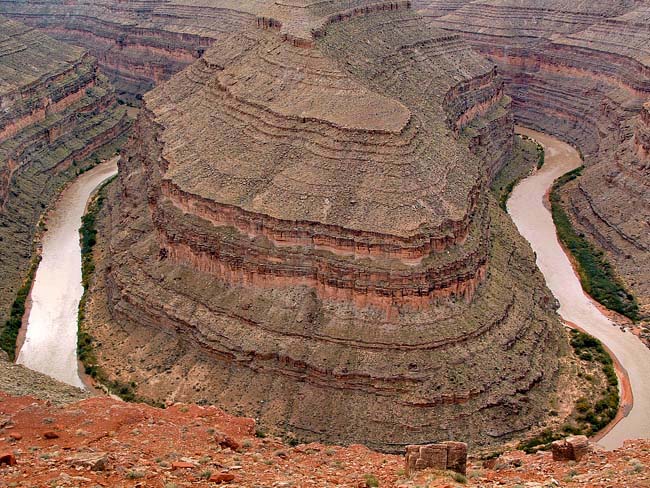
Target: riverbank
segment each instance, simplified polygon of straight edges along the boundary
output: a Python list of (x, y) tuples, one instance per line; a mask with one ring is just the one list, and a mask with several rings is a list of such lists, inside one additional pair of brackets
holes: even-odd
[(559, 313), (567, 323), (572, 323), (601, 341), (619, 362), (621, 367), (628, 372), (634, 404), (630, 410), (599, 442), (609, 448), (620, 446), (623, 440), (650, 436), (650, 421), (644, 413), (650, 406), (650, 352), (636, 336), (622, 331), (606, 316), (599, 309), (585, 293), (567, 255), (558, 240), (550, 211), (545, 204), (545, 196), (557, 178), (581, 166), (582, 161), (577, 151), (565, 143), (545, 134), (525, 130), (522, 131), (542, 144), (546, 151), (546, 163), (542, 169), (520, 183), (514, 190), (508, 205), (509, 212), (522, 235), (528, 240), (537, 256), (537, 263), (545, 277), (548, 285), (560, 303)]
[(567, 212), (564, 207), (561, 195), (561, 189), (568, 183), (579, 177), (583, 171), (581, 166), (557, 179), (552, 186), (549, 196), (552, 214), (560, 242), (570, 252), (583, 288), (587, 294), (607, 309), (621, 314), (634, 321), (639, 320), (639, 307), (634, 298), (615, 275), (602, 250), (596, 248), (595, 245), (574, 230), (574, 226)]
[(78, 375), (77, 351), (77, 323), (78, 303), (82, 293), (81, 278), (81, 262), (78, 230), (89, 197), (101, 182), (117, 172), (117, 157), (83, 173), (63, 190), (45, 221), (47, 231), (42, 235), (41, 262), (37, 269), (34, 284), (28, 298), (29, 310), (23, 343), (17, 356), (19, 363), (77, 387), (85, 386)]

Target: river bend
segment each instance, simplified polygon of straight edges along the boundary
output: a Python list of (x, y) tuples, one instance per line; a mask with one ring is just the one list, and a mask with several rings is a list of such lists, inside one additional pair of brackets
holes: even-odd
[(545, 163), (542, 169), (525, 179), (516, 186), (508, 203), (508, 210), (519, 231), (530, 243), (537, 256), (537, 264), (545, 277), (547, 284), (560, 303), (559, 313), (563, 319), (574, 324), (602, 341), (616, 357), (628, 374), (634, 400), (631, 411), (598, 442), (609, 449), (620, 447), (625, 439), (650, 438), (650, 350), (632, 333), (623, 331), (604, 315), (589, 297), (585, 294), (568, 258), (558, 240), (550, 211), (544, 204), (546, 194), (556, 179), (562, 175), (580, 166), (582, 162), (576, 150), (569, 145), (548, 135), (524, 129), (517, 129), (521, 133), (530, 136), (543, 145), (545, 152)]

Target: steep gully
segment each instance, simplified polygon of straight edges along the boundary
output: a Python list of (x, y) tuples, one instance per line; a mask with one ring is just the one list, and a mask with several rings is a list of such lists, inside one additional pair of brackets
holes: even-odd
[[(508, 204), (508, 210), (521, 234), (529, 241), (537, 256), (537, 263), (543, 273), (550, 288), (560, 302), (560, 314), (565, 320), (602, 340), (612, 352), (629, 376), (635, 404), (626, 414), (599, 442), (607, 448), (619, 447), (626, 438), (650, 437), (650, 419), (642, 413), (650, 407), (650, 352), (635, 335), (622, 331), (611, 322), (584, 293), (567, 256), (558, 242), (550, 213), (544, 204), (545, 195), (555, 179), (582, 164), (578, 153), (570, 146), (550, 136), (525, 129), (518, 130), (534, 138), (544, 146), (546, 151), (546, 164), (542, 169), (520, 183), (514, 190)], [(116, 173), (116, 161), (112, 160), (97, 167), (81, 176), (63, 192), (48, 220), (48, 229), (43, 238), (42, 260), (39, 266), (31, 295), (31, 303), (24, 341), (20, 350), (17, 362), (74, 386), (84, 386), (78, 374), (76, 354), (77, 309), (82, 292), (81, 279), (81, 261), (78, 230), (85, 206), (93, 191), (104, 181)]]
[(80, 387), (84, 386), (78, 374), (77, 350), (77, 312), (83, 289), (81, 282), (81, 253), (79, 239), (79, 230), (86, 205), (93, 192), (103, 181), (117, 173), (117, 157), (81, 175), (62, 192), (54, 208), (47, 218), (47, 228), (42, 241), (42, 256), (31, 292), (25, 337), (17, 358), (17, 362), (66, 383)]
[(581, 160), (577, 151), (567, 144), (548, 135), (520, 128), (519, 132), (532, 137), (544, 146), (546, 153), (545, 166), (516, 186), (508, 203), (508, 210), (519, 231), (530, 243), (537, 256), (537, 264), (544, 275), (548, 286), (560, 303), (559, 313), (566, 322), (579, 328), (599, 339), (606, 345), (628, 375), (634, 401), (625, 411), (625, 416), (598, 441), (606, 448), (616, 448), (621, 446), (625, 439), (650, 438), (650, 417), (646, 414), (650, 408), (650, 351), (635, 335), (623, 331), (604, 315), (594, 303), (584, 292), (568, 257), (558, 241), (551, 214), (545, 204), (545, 196), (555, 180), (562, 175), (580, 166)]

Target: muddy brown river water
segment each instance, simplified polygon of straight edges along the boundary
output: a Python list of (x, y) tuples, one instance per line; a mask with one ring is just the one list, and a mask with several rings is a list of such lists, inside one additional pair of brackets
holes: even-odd
[(78, 232), (87, 202), (95, 189), (108, 178), (117, 173), (117, 158), (99, 165), (80, 176), (63, 191), (47, 219), (47, 228), (42, 241), (42, 259), (37, 270), (31, 294), (30, 307), (24, 341), (18, 355), (17, 362), (33, 370), (39, 371), (68, 384), (80, 387), (84, 386), (79, 376), (76, 350), (77, 334), (77, 312), (83, 289), (81, 282), (81, 253)]
[(544, 146), (546, 154), (544, 167), (516, 186), (508, 203), (508, 210), (519, 231), (530, 243), (537, 256), (537, 263), (544, 276), (549, 287), (560, 303), (559, 312), (562, 318), (601, 340), (616, 357), (628, 374), (633, 396), (633, 407), (598, 443), (609, 449), (619, 447), (627, 439), (650, 438), (650, 350), (635, 336), (629, 332), (624, 332), (602, 313), (590, 298), (586, 296), (566, 254), (558, 241), (550, 212), (544, 204), (545, 195), (557, 178), (582, 164), (577, 150), (565, 143), (548, 135), (518, 128), (518, 132), (528, 135)]

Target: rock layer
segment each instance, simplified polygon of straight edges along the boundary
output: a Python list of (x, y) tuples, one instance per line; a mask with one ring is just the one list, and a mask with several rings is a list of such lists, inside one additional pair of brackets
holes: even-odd
[(209, 49), (200, 60), (145, 96), (145, 105), (123, 157), (106, 230), (111, 236), (106, 282), (111, 329), (96, 329), (97, 339), (118, 349), (101, 348), (100, 355), (117, 378), (124, 369), (138, 384), (138, 394), (163, 399), (204, 400), (256, 416), (263, 426), (292, 432), (297, 438), (362, 443), (384, 450), (398, 451), (408, 444), (457, 438), (484, 445), (508, 438), (540, 421), (555, 383), (564, 343), (552, 300), (528, 248), (488, 195), (487, 182), (509, 156), (512, 128), (511, 105), (493, 65), (471, 51), (459, 38), (428, 27), (405, 4), (357, 2), (341, 11), (341, 2), (301, 3), (277, 12), (268, 4), (256, 16), (265, 20)]
[(51, 36), (84, 48), (97, 58), (102, 68), (123, 98), (130, 99), (139, 98), (157, 83), (166, 79), (194, 61), (211, 45), (220, 39), (225, 33), (234, 32), (255, 21), (252, 11), (259, 2), (251, 0), (240, 2), (230, 0), (204, 1), (168, 0), (142, 0), (125, 2), (110, 0), (60, 0), (41, 2), (24, 2), (11, 0), (0, 2), (0, 13), (30, 25), (41, 28)]
[(433, 1), (420, 3), (420, 7), (433, 24), (454, 33), (460, 33), (480, 51), (496, 62), (506, 81), (507, 92), (512, 98), (516, 118), (521, 124), (553, 134), (579, 147), (584, 155), (587, 168), (582, 178), (564, 189), (576, 225), (606, 251), (609, 259), (638, 300), (644, 315), (650, 314), (650, 279), (647, 271), (650, 266), (650, 204), (647, 123), (648, 119), (646, 103), (650, 94), (650, 58), (648, 50), (650, 5), (644, 1), (568, 2), (560, 0), (546, 0), (542, 2), (517, 2), (505, 0), (467, 2), (452, 11), (441, 11)]
[(4, 324), (6, 313), (25, 274), (32, 249), (32, 242), (39, 217), (60, 186), (78, 171), (80, 162), (124, 132), (129, 125), (124, 109), (118, 109), (113, 92), (105, 77), (98, 73), (96, 61), (81, 49), (68, 46), (20, 23), (0, 17), (0, 149), (0, 239), (2, 250), (0, 257), (0, 272), (3, 277), (0, 290), (0, 323)]

